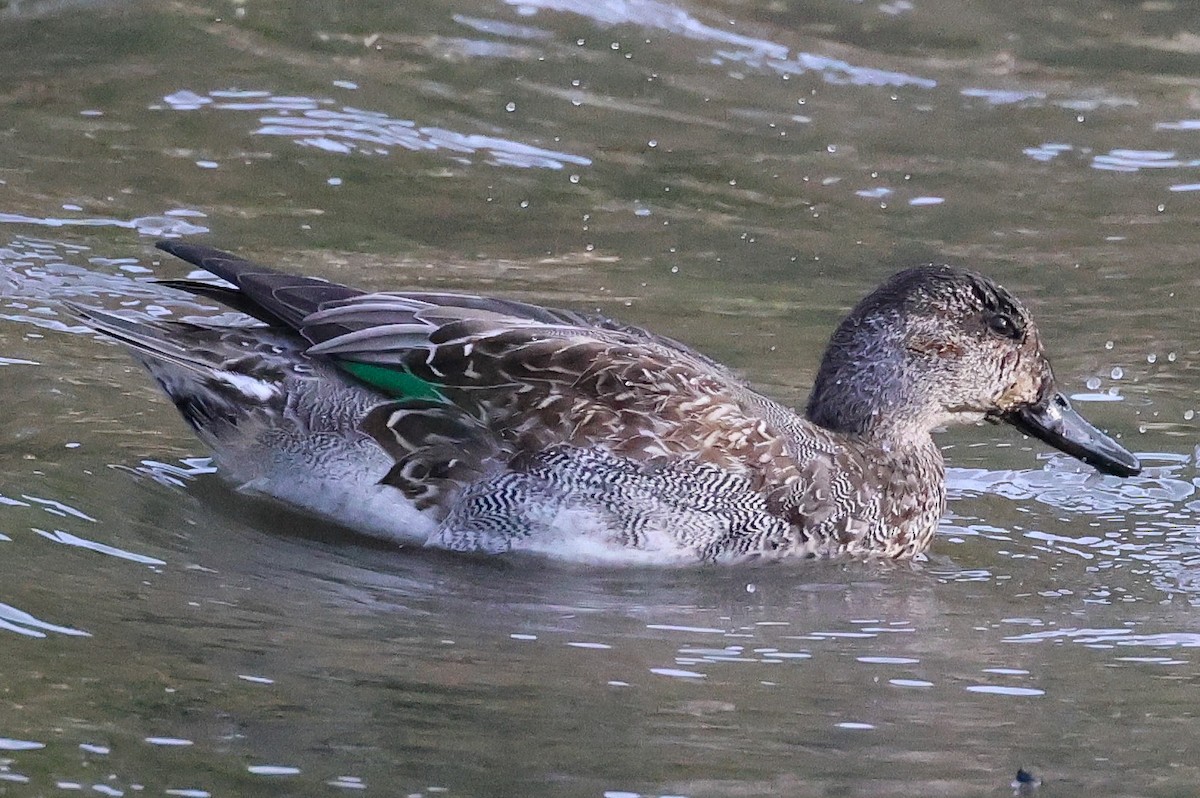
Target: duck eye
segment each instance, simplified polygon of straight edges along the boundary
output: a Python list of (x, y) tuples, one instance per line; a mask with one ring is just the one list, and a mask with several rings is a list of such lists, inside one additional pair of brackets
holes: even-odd
[(996, 314), (988, 317), (986, 323), (989, 329), (994, 333), (1000, 336), (1014, 340), (1018, 340), (1021, 336), (1021, 331), (1011, 317), (1003, 314)]

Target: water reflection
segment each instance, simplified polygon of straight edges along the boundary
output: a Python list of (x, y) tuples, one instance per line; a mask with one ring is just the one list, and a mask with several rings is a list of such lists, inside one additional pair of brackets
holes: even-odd
[(38, 638), (45, 638), (50, 633), (69, 636), (90, 637), (89, 633), (81, 630), (44, 621), (11, 605), (0, 603), (0, 628), (24, 636)]
[[(110, 218), (84, 217), (33, 217), (20, 214), (0, 213), (0, 224), (10, 224), (34, 227), (64, 228), (77, 227), (110, 227), (134, 230), (142, 235), (155, 237), (196, 235), (208, 232), (208, 228), (187, 220), (201, 214), (187, 210), (169, 210), (160, 215), (139, 217), (128, 220)], [(75, 207), (70, 210), (83, 211), (81, 207)]]
[[(190, 300), (186, 294), (166, 291), (150, 281), (133, 279), (152, 272), (134, 259), (90, 256), (88, 247), (18, 235), (0, 247), (0, 298), (3, 302), (0, 318), (49, 331), (92, 335), (85, 326), (78, 324), (62, 311), (61, 302), (67, 299), (86, 302), (118, 301), (125, 307), (137, 307), (151, 315), (203, 311), (210, 311), (212, 307)], [(169, 311), (162, 302), (174, 309)]]
[(764, 39), (739, 34), (705, 24), (681, 6), (654, 0), (629, 0), (619, 3), (596, 3), (583, 0), (504, 0), (526, 14), (544, 11), (578, 14), (604, 26), (637, 25), (694, 40), (732, 47), (714, 49), (711, 63), (746, 66), (756, 69), (767, 69), (783, 75), (818, 74), (830, 84), (876, 87), (914, 87), (928, 89), (936, 87), (937, 82), (931, 79), (857, 64), (811, 52), (792, 52), (788, 46)]
[(458, 23), (479, 32), (502, 37), (529, 40), (548, 40), (554, 38), (553, 32), (538, 28), (498, 20), (460, 14), (453, 14), (451, 18)]
[[(1196, 474), (1195, 175), (1190, 9), (1179, 3), (1112, 4), (1090, 16), (1061, 1), (994, 8), (985, 3), (547, 2), (162, 5), (54, 15), (54, 0), (34, 27), (25, 1), (0, 8), (7, 158), (0, 166), (0, 433), (8, 456), (0, 459), (0, 791), (189, 796), (360, 791), (430, 795), (966, 795), (1007, 793), (1020, 767), (1076, 792), (1189, 794), (1200, 778), (1178, 732), (1195, 716), (1196, 605), (1200, 603), (1200, 478)], [(800, 403), (831, 321), (867, 286), (901, 263), (948, 258), (996, 275), (1036, 303), (1065, 385), (1075, 379), (1101, 420), (1126, 431), (1149, 465), (1141, 478), (1118, 484), (986, 429), (949, 453), (951, 506), (928, 562), (908, 566), (820, 563), (797, 569), (588, 572), (527, 561), (471, 560), (373, 545), (229, 491), (177, 416), (117, 347), (99, 347), (57, 309), (62, 299), (181, 319), (218, 311), (158, 287), (142, 236), (195, 233), (220, 220), (222, 241), (250, 252), (277, 252), (347, 281), (485, 290), (611, 311), (693, 342)], [(452, 169), (416, 170), (409, 151)], [(69, 58), (46, 46), (71, 41)]]
[(1032, 500), (1063, 510), (1116, 520), (1127, 515), (1144, 515), (1154, 518), (1179, 505), (1196, 493), (1196, 486), (1183, 472), (1191, 470), (1190, 465), (1174, 457), (1172, 465), (1147, 468), (1134, 484), (1103, 476), (1086, 467), (1078, 468), (1066, 458), (1055, 455), (1045, 455), (1048, 465), (1041, 470), (998, 470), (950, 468), (947, 473), (947, 484), (952, 496), (968, 496), (990, 493), (1016, 501)]
[[(387, 114), (348, 107), (332, 108), (333, 99), (273, 95), (269, 92), (256, 90), (214, 90), (203, 96), (186, 89), (162, 98), (167, 108), (178, 111), (209, 109), (240, 112), (272, 112), (258, 117), (258, 126), (251, 134), (285, 138), (296, 144), (338, 154), (386, 155), (394, 148), (415, 151), (443, 152), (455, 156), (482, 154), (484, 163), (496, 166), (561, 170), (567, 165), (590, 166), (591, 160), (585, 157), (546, 149), (490, 135), (466, 134), (437, 127), (420, 126), (414, 121), (390, 118)], [(462, 164), (471, 164), (471, 159), (455, 157)], [(216, 162), (204, 162), (210, 166), (217, 166)]]
[(157, 558), (124, 550), (115, 546), (88, 539), (60, 530), (49, 531), (33, 527), (32, 531), (38, 535), (53, 542), (88, 550), (107, 555), (115, 558), (147, 565), (166, 565), (165, 561)]
[[(1104, 171), (1134, 173), (1145, 170), (1193, 169), (1200, 165), (1200, 158), (1180, 158), (1175, 151), (1166, 151), (1124, 148), (1112, 149), (1106, 153), (1096, 154), (1089, 148), (1058, 142), (1050, 142), (1024, 149), (1024, 154), (1036, 161), (1044, 163), (1053, 162), (1070, 153), (1077, 153), (1079, 158), (1085, 161), (1094, 169)], [(1187, 190), (1176, 187), (1171, 190)]]
[[(1028, 633), (1006, 637), (1004, 642), (1017, 643), (1038, 643), (1064, 640), (1093, 648), (1110, 649), (1115, 647), (1190, 648), (1200, 647), (1200, 634), (1188, 632), (1169, 632), (1153, 634), (1136, 634), (1133, 629), (1126, 628), (1106, 629), (1082, 628), (1067, 628)], [(1152, 662), (1162, 664), (1177, 664), (1167, 658), (1142, 658), (1122, 657), (1120, 661), (1137, 662)]]
[(962, 96), (972, 98), (982, 98), (992, 105), (1037, 104), (1047, 98), (1047, 94), (1041, 91), (1031, 90), (1010, 90), (975, 88), (965, 88), (961, 90)]

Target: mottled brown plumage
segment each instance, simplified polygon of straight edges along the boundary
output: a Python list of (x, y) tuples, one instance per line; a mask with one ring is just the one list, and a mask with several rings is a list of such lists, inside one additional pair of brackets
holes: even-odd
[(459, 550), (528, 550), (583, 561), (678, 563), (839, 554), (908, 557), (926, 550), (945, 505), (943, 462), (930, 432), (947, 423), (1005, 419), (1111, 474), (1137, 473), (1137, 460), (1077, 416), (1057, 393), (1036, 329), (1016, 298), (980, 275), (940, 265), (898, 273), (854, 308), (832, 337), (804, 417), (759, 394), (726, 369), (677, 342), (612, 320), (506, 300), (436, 293), (367, 293), (310, 278), (287, 276), (202, 246), (166, 241), (161, 247), (232, 282), (237, 291), (177, 281), (172, 285), (218, 299), (266, 323), (266, 327), (215, 328), (164, 322), (131, 322), (81, 310), (94, 325), (130, 346), (212, 448), (222, 468), (241, 484), (378, 535)]

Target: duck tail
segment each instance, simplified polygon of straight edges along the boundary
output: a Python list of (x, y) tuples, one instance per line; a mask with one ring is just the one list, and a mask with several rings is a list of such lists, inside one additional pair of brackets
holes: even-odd
[(236, 256), (231, 253), (208, 246), (173, 239), (157, 241), (156, 247), (226, 281), (236, 287), (236, 291), (196, 281), (168, 281), (170, 286), (215, 299), (230, 307), (264, 321), (299, 329), (306, 317), (328, 303), (362, 295), (362, 291), (321, 279), (287, 274)]
[[(178, 322), (136, 321), (73, 303), (65, 303), (69, 310), (94, 330), (122, 344), (137, 362), (147, 370), (189, 424), (205, 441), (211, 443), (234, 429), (253, 412), (272, 408), (284, 401), (278, 364), (265, 363), (259, 368), (253, 355), (231, 360), (226, 354), (242, 354), (235, 348), (223, 355), (220, 347), (197, 345), (214, 343), (208, 340), (188, 342), (185, 337), (190, 333), (205, 334), (202, 329)], [(238, 328), (230, 327), (227, 333), (236, 334)]]
[(202, 363), (182, 346), (172, 341), (166, 329), (154, 322), (136, 321), (71, 302), (63, 302), (69, 311), (94, 330), (126, 346), (141, 363), (146, 358), (173, 363), (184, 368), (196, 368)]

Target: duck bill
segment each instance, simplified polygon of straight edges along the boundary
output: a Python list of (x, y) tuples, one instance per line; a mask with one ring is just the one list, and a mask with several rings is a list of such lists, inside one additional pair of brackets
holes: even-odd
[(1072, 408), (1066, 397), (1056, 392), (1048, 392), (1038, 403), (1010, 411), (1004, 419), (1024, 433), (1041, 440), (1053, 447), (1092, 466), (1102, 473), (1123, 477), (1136, 476), (1141, 470), (1140, 462), (1133, 454), (1091, 424)]

